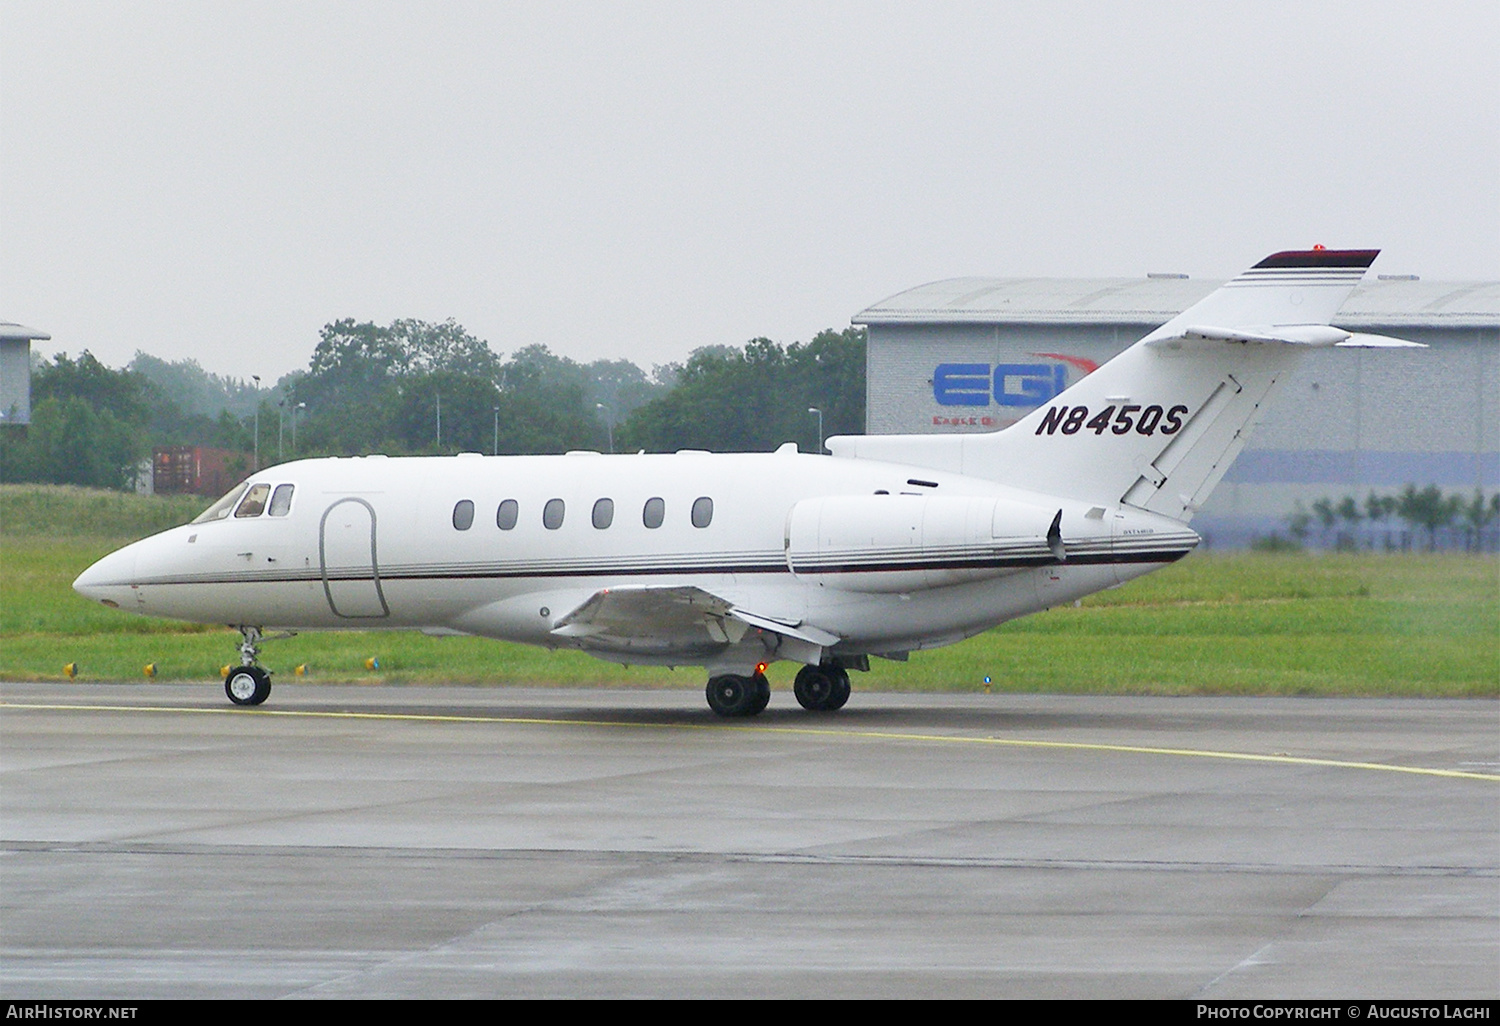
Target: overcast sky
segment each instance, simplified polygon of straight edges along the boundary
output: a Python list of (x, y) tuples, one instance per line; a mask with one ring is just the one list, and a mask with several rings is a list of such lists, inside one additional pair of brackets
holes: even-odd
[(455, 319), (503, 353), (537, 342), (579, 360), (624, 356), (648, 368), (708, 344), (801, 340), (904, 288), (951, 276), (1132, 276), (1160, 270), (1226, 278), (1273, 250), (1313, 245), (1384, 248), (1375, 270), (1449, 280), (1500, 276), (1500, 3), (1467, 3), (738, 3), (85, 3), (0, 1), (0, 317), (51, 332), (39, 352), (88, 350), (117, 367), (139, 350), (239, 377), (273, 378), (306, 364), (322, 325), (332, 320)]

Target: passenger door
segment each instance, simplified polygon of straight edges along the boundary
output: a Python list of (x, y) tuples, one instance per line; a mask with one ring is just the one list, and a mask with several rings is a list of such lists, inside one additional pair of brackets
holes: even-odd
[(388, 617), (389, 613), (379, 577), (376, 538), (376, 516), (374, 508), (364, 499), (350, 497), (337, 500), (323, 514), (320, 526), (320, 565), (325, 594), (333, 614), (346, 619), (370, 619)]

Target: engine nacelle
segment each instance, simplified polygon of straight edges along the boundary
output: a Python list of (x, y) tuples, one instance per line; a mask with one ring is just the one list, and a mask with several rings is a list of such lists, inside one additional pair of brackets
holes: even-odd
[(1059, 509), (992, 497), (905, 495), (872, 495), (813, 499), (796, 503), (788, 516), (785, 539), (788, 566), (796, 576), (811, 583), (847, 591), (885, 593), (914, 591), (1003, 576), (1029, 568), (1059, 562), (1064, 555), (1058, 533)]

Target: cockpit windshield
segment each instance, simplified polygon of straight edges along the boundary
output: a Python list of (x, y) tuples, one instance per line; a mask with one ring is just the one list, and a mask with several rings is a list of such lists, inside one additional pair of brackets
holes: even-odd
[(236, 518), (246, 518), (259, 516), (264, 512), (270, 492), (270, 485), (265, 483), (259, 483), (252, 486), (244, 499), (234, 513)]
[(195, 524), (204, 524), (213, 522), (227, 518), (249, 485), (247, 483), (241, 483), (203, 512), (190, 523)]

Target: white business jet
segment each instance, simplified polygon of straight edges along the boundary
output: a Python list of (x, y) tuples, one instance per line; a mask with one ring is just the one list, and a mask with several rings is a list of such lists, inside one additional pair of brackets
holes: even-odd
[(153, 616), (232, 625), (242, 633), (241, 664), (225, 677), (226, 694), (236, 705), (259, 705), (271, 693), (270, 673), (256, 661), (268, 631), (396, 629), (475, 635), (580, 650), (619, 663), (706, 666), (708, 705), (724, 717), (757, 715), (771, 697), (765, 669), (777, 659), (800, 663), (794, 695), (808, 711), (836, 711), (850, 697), (849, 670), (868, 670), (871, 655), (904, 660), (911, 651), (952, 644), (1011, 619), (1120, 584), (1184, 557), (1200, 539), (1187, 525), (1241, 450), (1276, 385), (1301, 354), (1314, 347), (1415, 345), (1328, 326), (1379, 251), (1313, 249), (1270, 255), (1008, 429), (964, 436), (848, 436), (829, 439), (830, 455), (801, 454), (791, 442), (768, 454), (486, 456), (311, 458), (259, 471), (191, 523), (129, 545), (91, 565), (73, 584), (78, 593), (109, 606)]

